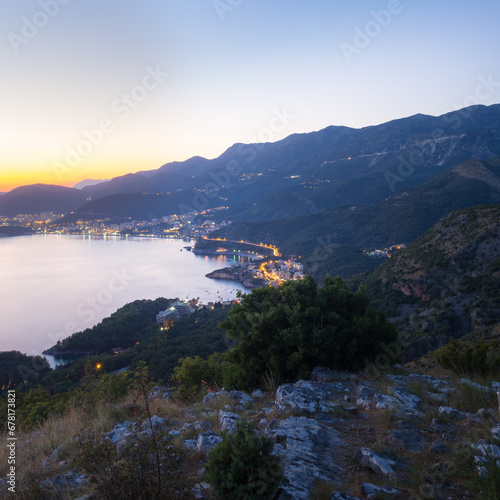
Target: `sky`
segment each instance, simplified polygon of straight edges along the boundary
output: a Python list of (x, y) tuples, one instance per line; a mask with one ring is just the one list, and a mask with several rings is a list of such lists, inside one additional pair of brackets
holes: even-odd
[(181, 161), (194, 156), (217, 157), (235, 142), (273, 142), (294, 133), (312, 132), (334, 124), (360, 128), (419, 113), (438, 115), (473, 104), (500, 103), (500, 68), (498, 64), (500, 4), (497, 0), (356, 0), (160, 0), (22, 0), (0, 0), (0, 193), (25, 184), (41, 183), (71, 186), (84, 179), (105, 179), (131, 172), (155, 169), (170, 161)]

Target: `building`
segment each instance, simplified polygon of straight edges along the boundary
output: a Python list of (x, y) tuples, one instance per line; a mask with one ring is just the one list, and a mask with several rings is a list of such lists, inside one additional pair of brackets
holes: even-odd
[(195, 310), (186, 302), (177, 301), (172, 303), (170, 307), (164, 311), (159, 312), (156, 318), (156, 323), (161, 326), (165, 328), (169, 328), (173, 323), (178, 318), (192, 314)]

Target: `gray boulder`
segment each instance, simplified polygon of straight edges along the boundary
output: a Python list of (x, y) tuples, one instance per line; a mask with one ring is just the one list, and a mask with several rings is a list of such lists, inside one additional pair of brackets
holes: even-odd
[(370, 409), (374, 403), (374, 399), (377, 394), (375, 390), (366, 386), (360, 386), (358, 387), (356, 404), (366, 410)]
[(342, 492), (337, 491), (333, 493), (331, 499), (329, 500), (361, 500), (357, 497), (355, 497)]
[(366, 495), (367, 499), (375, 499), (402, 498), (403, 492), (393, 487), (389, 486), (378, 486), (368, 483), (362, 483), (362, 492)]
[(354, 458), (362, 465), (371, 469), (376, 473), (382, 476), (390, 478), (398, 478), (400, 474), (397, 471), (403, 467), (402, 463), (391, 458), (364, 447), (361, 447), (359, 451), (356, 453)]
[(394, 387), (389, 387), (388, 391), (398, 400), (400, 409), (405, 412), (416, 415), (421, 414), (423, 406), (421, 398), (415, 395), (410, 393), (404, 386), (396, 386)]
[(200, 434), (197, 441), (196, 445), (196, 449), (200, 452), (207, 454), (219, 443), (222, 441), (222, 437), (214, 432), (210, 430)]
[(321, 411), (329, 411), (339, 404), (343, 399), (344, 395), (351, 393), (352, 389), (341, 383), (336, 382), (326, 383), (314, 382), (301, 380), (294, 384), (285, 384), (280, 386), (277, 391), (275, 403), (279, 411), (294, 410), (306, 413), (313, 413)]
[(221, 430), (225, 430), (231, 433), (235, 432), (236, 428), (236, 423), (241, 417), (237, 414), (221, 410), (219, 412), (219, 425)]
[(284, 465), (284, 478), (281, 485), (283, 492), (279, 499), (309, 499), (309, 491), (313, 488), (316, 481), (335, 482), (342, 469), (335, 462), (338, 446), (345, 446), (336, 430), (325, 426), (315, 420), (304, 417), (291, 417), (285, 420), (279, 421), (275, 427), (269, 430), (268, 434), (276, 439), (275, 453), (283, 455)]
[(467, 414), (456, 409), (451, 407), (444, 406), (440, 406), (438, 410), (438, 416), (458, 420), (462, 420), (466, 418)]
[(239, 404), (243, 405), (244, 406), (249, 403), (253, 402), (254, 400), (252, 397), (245, 393), (241, 391), (240, 391), (233, 390), (229, 392), (229, 397), (239, 402)]

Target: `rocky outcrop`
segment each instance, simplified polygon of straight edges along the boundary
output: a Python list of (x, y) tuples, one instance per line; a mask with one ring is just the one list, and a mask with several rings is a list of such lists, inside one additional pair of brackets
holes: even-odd
[(405, 467), (401, 462), (394, 460), (387, 456), (376, 452), (367, 448), (363, 447), (358, 450), (354, 457), (361, 465), (369, 468), (379, 475), (391, 479), (396, 479), (400, 477), (399, 471)]
[(343, 471), (335, 462), (338, 448), (345, 445), (340, 436), (338, 431), (323, 425), (316, 420), (304, 417), (291, 417), (278, 423), (268, 434), (276, 439), (275, 452), (283, 456), (284, 464), (284, 478), (281, 485), (283, 491), (279, 499), (304, 499), (309, 498), (309, 491), (313, 488), (315, 481), (338, 482), (338, 475)]
[(276, 405), (280, 412), (286, 410), (295, 411), (299, 411), (307, 413), (321, 412), (325, 411), (328, 412), (338, 408), (345, 396), (349, 397), (353, 392), (353, 388), (338, 382), (327, 383), (307, 381), (302, 380), (294, 384), (285, 384), (279, 387), (276, 393)]
[[(467, 498), (467, 491), (461, 486), (453, 483), (453, 473), (443, 471), (450, 462), (458, 444), (466, 443), (474, 454), (474, 467), (477, 474), (486, 477), (492, 467), (500, 466), (500, 447), (496, 443), (500, 436), (500, 427), (497, 410), (482, 408), (475, 413), (468, 413), (447, 405), (449, 396), (461, 385), (468, 384), (481, 394), (488, 394), (491, 389), (466, 382), (420, 375), (389, 375), (373, 382), (357, 375), (318, 369), (313, 372), (314, 380), (302, 380), (296, 383), (280, 385), (274, 397), (256, 390), (251, 395), (240, 391), (221, 391), (208, 394), (202, 402), (177, 412), (177, 420), (155, 416), (141, 421), (126, 421), (118, 424), (102, 438), (114, 446), (122, 459), (132, 447), (147, 443), (154, 432), (159, 443), (167, 449), (174, 443), (185, 446), (186, 452), (199, 462), (198, 483), (191, 493), (197, 498), (210, 498), (210, 489), (206, 483), (203, 466), (213, 449), (222, 441), (225, 432), (233, 433), (239, 420), (251, 420), (256, 431), (271, 437), (275, 441), (273, 453), (282, 457), (283, 477), (275, 500), (308, 499), (316, 485), (324, 483), (335, 490), (331, 498), (337, 500), (355, 500), (373, 498), (400, 498), (409, 496), (408, 479), (414, 466), (425, 467), (426, 482), (439, 475), (440, 479), (429, 485), (441, 498)], [(57, 477), (52, 472), (62, 449), (57, 448), (44, 459), (42, 467), (50, 468), (52, 474), (43, 487), (53, 491), (65, 484), (72, 491), (77, 491), (86, 479), (78, 470), (68, 470), (67, 463)], [(163, 398), (164, 388), (155, 387), (151, 397)], [(476, 441), (478, 435), (484, 436), (489, 425), (489, 440)], [(425, 417), (428, 412), (438, 416), (429, 424)], [(379, 477), (374, 483), (366, 482), (370, 476)], [(437, 400), (429, 395), (441, 395), (446, 401)]]

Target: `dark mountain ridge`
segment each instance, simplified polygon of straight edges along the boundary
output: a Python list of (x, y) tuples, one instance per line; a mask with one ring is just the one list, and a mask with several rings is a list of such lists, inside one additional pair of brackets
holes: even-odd
[(53, 185), (39, 184), (33, 184), (16, 188), (0, 197), (0, 215), (13, 216), (20, 214), (37, 214), (43, 212), (66, 213), (75, 210), (86, 202), (88, 194), (77, 189)]
[[(98, 185), (84, 187), (85, 191), (96, 196), (132, 192), (155, 193), (172, 193), (178, 190), (194, 188), (203, 193), (215, 185), (219, 201), (235, 209), (234, 213), (240, 220), (255, 217), (255, 209), (260, 220), (272, 220), (283, 216), (283, 210), (253, 208), (261, 202), (271, 206), (270, 197), (274, 195), (281, 197), (283, 192), (293, 192), (303, 196), (318, 209), (351, 204), (367, 204), (384, 198), (394, 192), (406, 187), (418, 186), (438, 174), (470, 158), (485, 160), (500, 153), (500, 105), (474, 106), (437, 117), (418, 115), (360, 129), (331, 126), (317, 132), (294, 134), (274, 143), (252, 144), (235, 144), (217, 158), (210, 160), (194, 157), (184, 162), (169, 163), (155, 170), (126, 175)], [(309, 213), (309, 205), (305, 203), (304, 213)], [(295, 215), (300, 207), (294, 207)]]
[(475, 205), (496, 203), (500, 203), (500, 168), (489, 163), (478, 160), (469, 160), (437, 176), (418, 187), (393, 194), (385, 199), (366, 206), (346, 206), (324, 210), (310, 215), (268, 222), (238, 223), (218, 233), (231, 239), (247, 239), (251, 241), (267, 241), (277, 245), (284, 252), (307, 254), (316, 247), (318, 238), (328, 236), (330, 243), (363, 247), (385, 246), (394, 243), (413, 241), (422, 234), (441, 217), (452, 211)]

